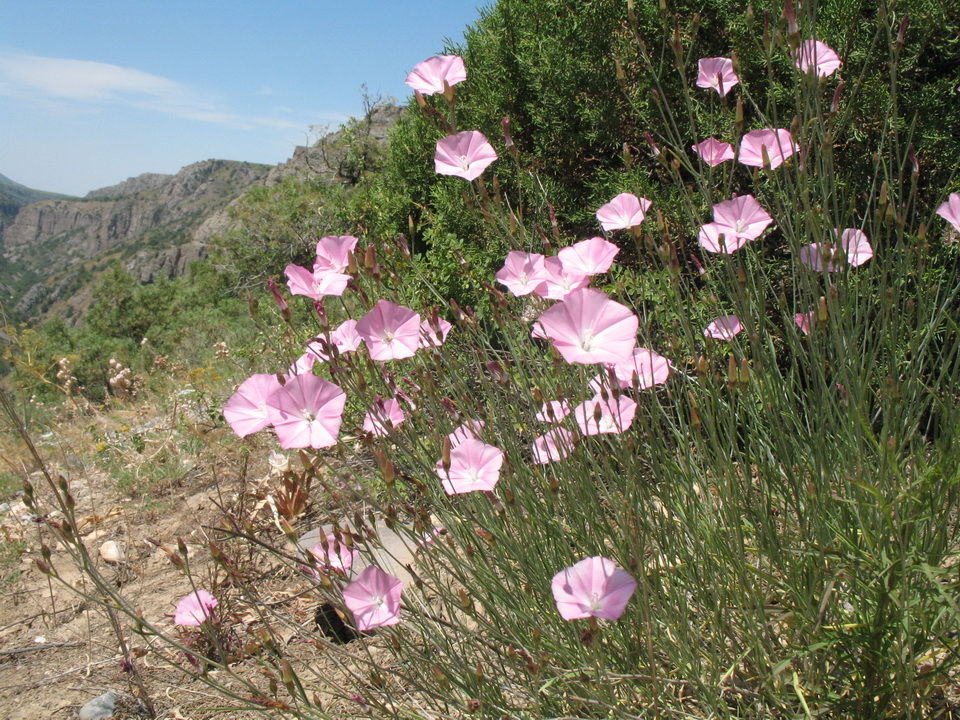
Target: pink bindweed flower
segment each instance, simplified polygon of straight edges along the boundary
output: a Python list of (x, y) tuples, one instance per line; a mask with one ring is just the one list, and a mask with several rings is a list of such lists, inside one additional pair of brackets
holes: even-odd
[(562, 301), (546, 310), (536, 322), (545, 336), (552, 340), (554, 346), (568, 363), (616, 363), (627, 359), (635, 346), (639, 321), (636, 315), (628, 308), (612, 300), (602, 291), (584, 288), (571, 293)]
[(610, 434), (618, 434), (627, 430), (632, 424), (637, 408), (637, 403), (626, 395), (621, 394), (615, 401), (611, 398), (607, 400), (597, 399), (584, 401), (574, 409), (574, 416), (581, 430), (584, 435)]
[(477, 491), (492, 491), (496, 486), (504, 459), (504, 451), (475, 439), (466, 439), (451, 449), (449, 470), (444, 471), (442, 461), (438, 462), (436, 468), (444, 489), (448, 495), (452, 495)]
[(691, 147), (701, 158), (706, 164), (712, 167), (720, 164), (728, 160), (733, 160), (735, 156), (732, 145), (728, 143), (719, 141), (714, 138), (708, 138), (700, 143)]
[(590, 276), (607, 272), (612, 265), (615, 257), (620, 249), (614, 244), (600, 237), (593, 237), (560, 250), (558, 256), (565, 270), (569, 273), (580, 274)]
[(207, 591), (202, 589), (190, 594), (180, 600), (177, 605), (174, 620), (175, 624), (185, 626), (199, 626), (213, 617), (213, 610), (218, 606), (218, 600)]
[(432, 319), (422, 320), (420, 327), (421, 334), (420, 343), (420, 348), (431, 347), (439, 347), (443, 345), (452, 327), (451, 323), (442, 318), (437, 317), (435, 321)]
[(446, 533), (446, 527), (437, 525), (431, 530), (423, 533), (420, 538), (416, 542), (419, 547), (423, 548), (427, 548), (435, 545), (437, 537)]
[(345, 273), (349, 267), (358, 239), (353, 236), (326, 236), (319, 240), (316, 247), (316, 259), (313, 269), (315, 273), (322, 272)]
[(947, 221), (960, 233), (960, 193), (952, 193), (947, 200), (937, 208), (936, 213)]
[(302, 374), (288, 379), (285, 385), (272, 394), (267, 400), (268, 417), (273, 425), (281, 448), (288, 449), (311, 447), (317, 449), (336, 444), (346, 400), (344, 391), (334, 384), (310, 374)]
[[(325, 540), (315, 544), (311, 553), (320, 565), (328, 569), (343, 572), (347, 571), (359, 555), (359, 551), (351, 548), (341, 540), (337, 540), (335, 534), (326, 534)], [(313, 576), (318, 575), (313, 569), (308, 569)]]
[(405, 416), (397, 400), (392, 398), (384, 400), (378, 397), (376, 402), (371, 406), (364, 418), (362, 426), (363, 430), (379, 437), (387, 437), (392, 429), (398, 426), (405, 420)]
[(401, 580), (370, 564), (361, 574), (343, 590), (344, 603), (353, 614), (356, 630), (363, 632), (399, 623), (400, 602), (403, 585)]
[(799, 252), (800, 261), (819, 272), (835, 272), (839, 266), (833, 261), (841, 256), (850, 267), (857, 267), (869, 261), (873, 256), (873, 250), (866, 235), (862, 231), (852, 228), (847, 228), (840, 233), (839, 247), (835, 247), (832, 243), (828, 243), (824, 246), (818, 243), (812, 243), (801, 248)]
[(382, 299), (356, 323), (355, 330), (367, 345), (371, 358), (380, 361), (412, 357), (420, 347), (420, 315), (407, 308)]
[(546, 281), (545, 257), (538, 253), (527, 253), (519, 251), (510, 251), (506, 257), (504, 265), (495, 275), (496, 280), (505, 286), (514, 296), (523, 296), (535, 292), (537, 286)]
[(224, 417), (238, 436), (242, 438), (266, 428), (270, 423), (266, 401), (272, 393), (282, 387), (274, 374), (254, 374), (241, 384), (225, 405), (222, 412)]
[(287, 284), (292, 294), (305, 296), (318, 300), (328, 296), (341, 296), (352, 278), (348, 275), (329, 271), (313, 272), (297, 265), (291, 264), (285, 268), (285, 273), (288, 279)]
[(537, 413), (535, 417), (538, 421), (552, 423), (558, 422), (568, 416), (571, 411), (569, 404), (566, 400), (554, 400), (543, 404), (541, 411)]
[(452, 449), (466, 440), (471, 439), (478, 439), (478, 436), (485, 424), (482, 420), (469, 419), (446, 436), (450, 439)]
[(556, 257), (549, 257), (544, 260), (544, 271), (546, 279), (536, 286), (534, 292), (538, 296), (553, 300), (563, 300), (569, 293), (588, 285), (590, 281), (589, 275), (570, 272), (565, 269), (560, 258)]
[(617, 568), (613, 560), (597, 556), (585, 559), (557, 573), (552, 579), (551, 588), (561, 617), (566, 620), (594, 617), (615, 621), (621, 617), (637, 586), (636, 580), (624, 570)]
[(634, 349), (631, 357), (626, 361), (613, 365), (614, 372), (622, 388), (633, 388), (635, 381), (637, 389), (646, 389), (666, 382), (671, 372), (671, 364), (666, 358), (651, 350), (642, 347)]
[(778, 167), (798, 150), (798, 147), (789, 131), (784, 129), (763, 129), (749, 132), (742, 136), (739, 153), (739, 162), (752, 167), (764, 168), (764, 148), (765, 148), (770, 170)]
[(437, 143), (435, 158), (435, 169), (438, 174), (459, 176), (470, 181), (474, 180), (481, 175), (486, 168), (496, 160), (498, 156), (483, 134), (478, 131), (465, 131), (444, 138)]
[(625, 229), (639, 225), (643, 222), (646, 212), (652, 204), (649, 200), (642, 198), (630, 193), (621, 193), (612, 200), (602, 206), (597, 210), (596, 215), (604, 231), (609, 231), (619, 229)]
[(842, 64), (836, 52), (822, 41), (807, 40), (802, 42), (798, 48), (793, 53), (795, 65), (804, 73), (815, 72), (820, 78), (827, 77), (835, 72)]
[(449, 88), (467, 79), (463, 58), (456, 55), (443, 55), (441, 56), (434, 56), (417, 64), (411, 72), (406, 77), (405, 84), (424, 95), (431, 95), (445, 92), (444, 83)]
[(743, 326), (737, 315), (725, 315), (715, 318), (704, 330), (704, 335), (709, 338), (728, 341), (732, 339), (743, 330)]
[(697, 86), (706, 89), (714, 88), (721, 97), (726, 95), (733, 87), (739, 83), (739, 78), (734, 70), (732, 60), (724, 57), (701, 58), (698, 63), (698, 73)]
[(564, 428), (557, 427), (540, 436), (535, 438), (532, 449), (533, 460), (534, 464), (545, 464), (559, 461), (565, 458), (572, 452), (574, 444), (574, 435)]
[[(773, 220), (752, 195), (745, 195), (718, 203), (713, 206), (714, 223), (701, 226), (700, 245), (712, 252), (732, 252), (747, 242), (755, 239), (760, 236)], [(722, 234), (723, 242), (718, 239)], [(714, 233), (717, 237), (715, 242), (713, 237)]]
[(794, 315), (794, 321), (802, 333), (806, 335), (809, 335), (816, 320), (816, 311), (812, 310), (806, 313), (798, 313)]

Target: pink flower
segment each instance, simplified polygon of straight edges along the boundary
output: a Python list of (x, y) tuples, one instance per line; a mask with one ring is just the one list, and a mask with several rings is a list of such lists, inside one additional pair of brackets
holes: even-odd
[(565, 269), (560, 258), (556, 257), (549, 257), (544, 260), (544, 272), (546, 279), (537, 285), (534, 292), (539, 296), (554, 300), (562, 300), (571, 292), (588, 285), (590, 280), (589, 276), (583, 274), (570, 272)]
[(444, 490), (450, 495), (479, 491), (493, 491), (498, 481), (504, 455), (501, 450), (476, 439), (465, 439), (450, 450), (450, 469), (445, 472), (441, 462), (437, 462), (437, 471), (441, 478)]
[(619, 248), (614, 244), (600, 237), (593, 237), (560, 250), (558, 256), (564, 268), (568, 273), (572, 273), (590, 276), (607, 272), (612, 265), (614, 258), (619, 253)]
[(410, 309), (382, 299), (356, 323), (356, 332), (366, 343), (372, 359), (382, 361), (412, 357), (420, 346), (420, 316)]
[(729, 341), (743, 330), (743, 326), (739, 318), (735, 315), (725, 315), (717, 318), (710, 323), (704, 331), (705, 336), (713, 339)]
[(471, 419), (459, 426), (447, 436), (450, 440), (452, 448), (456, 447), (467, 439), (477, 439), (480, 432), (485, 425), (484, 421)]
[(535, 419), (542, 422), (554, 423), (559, 421), (568, 416), (571, 411), (569, 404), (564, 400), (555, 400), (544, 404), (540, 412), (536, 414)]
[(437, 347), (442, 346), (452, 327), (451, 323), (442, 318), (437, 317), (436, 319), (429, 319), (421, 321), (420, 330), (420, 347)]
[(281, 387), (275, 375), (271, 374), (254, 374), (242, 383), (224, 406), (223, 415), (235, 433), (241, 438), (263, 429), (270, 424), (267, 406), (267, 400), (270, 395)]
[(446, 528), (443, 526), (436, 526), (431, 530), (423, 533), (420, 539), (417, 540), (417, 545), (423, 548), (426, 548), (432, 546), (436, 543), (436, 538), (441, 535), (446, 533)]
[(584, 435), (610, 434), (618, 434), (623, 432), (631, 426), (637, 409), (637, 403), (625, 395), (621, 394), (614, 403), (612, 398), (605, 401), (601, 399), (586, 400), (574, 409), (574, 416), (581, 430)]
[(284, 449), (303, 448), (322, 448), (336, 444), (346, 400), (344, 391), (334, 384), (310, 374), (304, 374), (288, 379), (285, 385), (272, 394), (267, 401), (269, 418), (275, 429), (280, 446)]
[(572, 433), (561, 427), (552, 429), (543, 435), (535, 437), (532, 450), (534, 464), (545, 464), (562, 460), (571, 453), (575, 442)]
[(616, 621), (621, 617), (637, 586), (635, 579), (627, 572), (616, 567), (613, 561), (603, 557), (597, 556), (585, 559), (557, 573), (552, 580), (551, 587), (561, 617), (566, 620), (595, 617)]
[[(713, 205), (714, 222), (701, 227), (700, 243), (704, 248), (712, 252), (732, 252), (747, 242), (760, 236), (773, 220), (752, 195), (745, 195)], [(720, 234), (724, 239), (722, 246), (719, 240)], [(715, 233), (717, 237), (716, 241), (712, 238)]]
[[(319, 563), (329, 569), (340, 571), (347, 571), (359, 555), (359, 551), (352, 549), (342, 541), (338, 542), (335, 535), (331, 533), (326, 535), (325, 541), (318, 542), (310, 552)], [(310, 574), (317, 575), (315, 571)]]
[(343, 591), (344, 604), (353, 613), (356, 629), (362, 632), (399, 623), (400, 600), (403, 584), (401, 580), (383, 571), (375, 566), (370, 565), (352, 582)]
[(642, 198), (630, 193), (623, 193), (618, 195), (611, 201), (602, 206), (597, 210), (596, 215), (604, 231), (629, 228), (641, 224), (645, 217), (646, 212), (652, 204), (649, 200)]
[(413, 89), (418, 91), (423, 95), (431, 95), (445, 92), (444, 82), (449, 88), (467, 79), (463, 58), (455, 55), (444, 55), (442, 56), (434, 56), (416, 65), (406, 78), (405, 83)]
[(349, 266), (355, 248), (358, 242), (357, 238), (353, 236), (326, 236), (319, 240), (316, 247), (316, 260), (314, 266), (314, 273), (322, 272), (345, 273)]
[(728, 143), (719, 141), (713, 138), (709, 138), (696, 145), (692, 146), (692, 148), (708, 166), (716, 166), (728, 160), (732, 160), (735, 156), (732, 145)]
[(960, 231), (960, 193), (952, 193), (947, 200), (938, 207), (936, 213), (946, 220), (958, 231)]
[(444, 138), (437, 143), (435, 158), (435, 169), (438, 174), (447, 175), (455, 175), (471, 181), (480, 176), (486, 168), (496, 160), (498, 156), (483, 134), (478, 131), (465, 131)]
[(797, 313), (794, 317), (794, 321), (803, 334), (808, 335), (810, 334), (812, 328), (816, 321), (816, 310), (812, 310), (806, 313)]
[(770, 170), (778, 167), (798, 150), (798, 146), (794, 141), (790, 132), (784, 129), (762, 129), (746, 133), (741, 140), (739, 155), (739, 162), (752, 167), (764, 167), (763, 148), (765, 148)]
[(706, 89), (714, 88), (720, 96), (725, 96), (733, 87), (739, 83), (739, 78), (733, 68), (732, 59), (721, 57), (701, 58), (698, 63), (698, 72), (697, 86)]
[(818, 243), (812, 243), (800, 249), (799, 254), (800, 260), (816, 271), (821, 272), (826, 271), (833, 272), (839, 268), (834, 262), (838, 255), (844, 257), (848, 266), (857, 267), (869, 261), (873, 256), (873, 250), (866, 235), (862, 231), (852, 228), (847, 228), (840, 233), (840, 242), (838, 248), (834, 247), (829, 242), (825, 247)]
[(405, 416), (397, 400), (392, 398), (385, 400), (378, 397), (376, 402), (370, 406), (368, 411), (364, 418), (362, 427), (364, 431), (369, 432), (380, 437), (387, 437), (391, 431), (405, 420)]
[(285, 273), (288, 279), (287, 284), (292, 294), (306, 296), (318, 300), (328, 296), (341, 296), (352, 277), (348, 275), (330, 271), (313, 272), (293, 264), (286, 266)]
[(671, 372), (671, 365), (668, 360), (655, 352), (642, 347), (634, 349), (632, 355), (627, 361), (615, 364), (613, 368), (621, 388), (632, 388), (636, 378), (636, 388), (641, 389), (646, 389), (666, 382)]
[(586, 288), (571, 292), (564, 300), (551, 307), (542, 314), (536, 323), (568, 363), (616, 363), (628, 358), (636, 343), (636, 334), (639, 323), (637, 316), (625, 306), (613, 301), (602, 291)]
[(519, 251), (510, 251), (507, 256), (503, 267), (495, 274), (495, 278), (516, 296), (523, 296), (534, 292), (538, 286), (547, 279), (544, 255), (537, 253), (527, 253)]
[(340, 354), (356, 351), (360, 346), (362, 339), (356, 329), (357, 321), (352, 319), (346, 320), (331, 333), (331, 341), (337, 348)]
[(177, 605), (174, 620), (175, 624), (185, 626), (199, 626), (212, 617), (212, 611), (218, 606), (218, 600), (207, 591), (201, 589), (190, 594), (180, 600)]
[(794, 63), (804, 73), (814, 72), (820, 77), (827, 77), (835, 72), (841, 66), (841, 62), (835, 51), (821, 41), (805, 40), (794, 52)]

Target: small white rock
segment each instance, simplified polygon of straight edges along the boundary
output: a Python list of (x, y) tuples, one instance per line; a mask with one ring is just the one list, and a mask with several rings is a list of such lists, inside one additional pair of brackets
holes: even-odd
[(122, 547), (114, 541), (110, 540), (103, 543), (99, 549), (99, 553), (104, 560), (110, 563), (116, 564), (124, 561), (125, 557), (125, 554)]

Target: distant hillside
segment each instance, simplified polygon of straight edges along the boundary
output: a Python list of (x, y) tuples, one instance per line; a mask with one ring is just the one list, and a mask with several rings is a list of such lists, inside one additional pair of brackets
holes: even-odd
[(11, 223), (21, 208), (34, 202), (47, 199), (69, 199), (70, 196), (32, 189), (15, 182), (0, 173), (0, 234)]

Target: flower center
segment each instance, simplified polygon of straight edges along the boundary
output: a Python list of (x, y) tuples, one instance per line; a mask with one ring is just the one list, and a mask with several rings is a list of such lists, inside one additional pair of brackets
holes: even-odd
[(304, 408), (301, 411), (303, 418), (309, 422), (315, 421), (317, 415), (313, 412)]
[(466, 155), (460, 155), (457, 159), (459, 165), (462, 170), (466, 171), (470, 169), (470, 161)]
[(599, 593), (594, 592), (589, 595), (588, 602), (588, 607), (593, 611), (598, 611), (601, 607)]
[(592, 349), (592, 344), (594, 333), (593, 329), (587, 328), (582, 331), (580, 342), (581, 349), (586, 352), (590, 352)]

